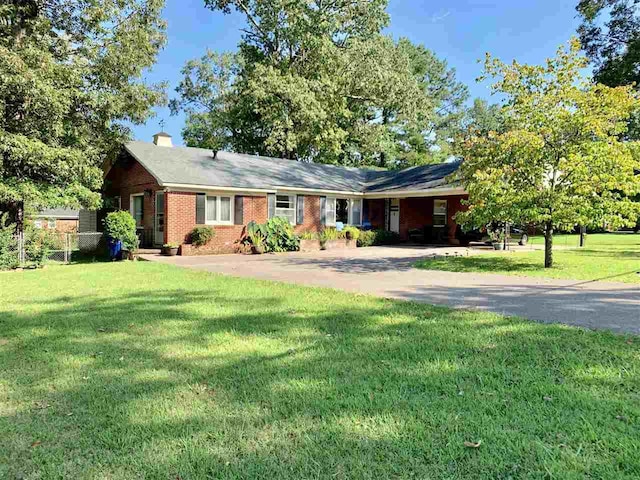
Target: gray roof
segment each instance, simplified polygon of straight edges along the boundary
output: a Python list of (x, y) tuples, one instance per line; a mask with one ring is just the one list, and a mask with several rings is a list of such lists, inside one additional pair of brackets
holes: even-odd
[(62, 208), (53, 208), (51, 209), (44, 209), (40, 211), (34, 215), (35, 217), (46, 218), (71, 219), (79, 219), (79, 210), (74, 210)]
[(289, 160), (219, 151), (214, 159), (212, 150), (186, 147), (161, 147), (151, 143), (135, 141), (125, 144), (126, 150), (137, 160), (162, 184), (177, 184), (271, 190), (281, 187), (338, 191), (360, 192), (396, 190), (410, 190), (432, 188), (444, 183), (444, 177), (456, 169), (457, 163), (415, 167), (398, 171), (385, 171), (301, 162)]

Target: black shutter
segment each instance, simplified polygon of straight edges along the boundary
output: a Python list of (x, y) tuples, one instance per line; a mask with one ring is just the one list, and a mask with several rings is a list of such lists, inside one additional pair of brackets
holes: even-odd
[(297, 219), (296, 224), (300, 225), (304, 223), (304, 195), (298, 195), (297, 198)]
[(268, 218), (270, 219), (275, 217), (276, 201), (276, 195), (274, 194), (269, 194), (267, 195), (268, 199)]
[(198, 193), (196, 196), (196, 224), (201, 225), (206, 223), (205, 217), (206, 207), (206, 194), (202, 193)]
[(243, 196), (235, 196), (234, 205), (234, 225), (244, 225), (243, 214)]
[(321, 225), (326, 225), (326, 197), (322, 196), (321, 198), (320, 196), (320, 213)]

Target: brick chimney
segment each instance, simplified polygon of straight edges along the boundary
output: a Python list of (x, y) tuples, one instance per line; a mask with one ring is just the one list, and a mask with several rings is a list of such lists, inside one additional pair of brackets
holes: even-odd
[(162, 132), (156, 133), (153, 137), (153, 143), (158, 146), (165, 147), (171, 147), (173, 146), (172, 141), (172, 136), (167, 133), (163, 131)]

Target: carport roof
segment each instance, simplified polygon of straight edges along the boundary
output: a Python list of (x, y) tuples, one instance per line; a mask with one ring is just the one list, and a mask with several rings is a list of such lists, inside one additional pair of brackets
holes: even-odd
[(134, 141), (126, 144), (125, 149), (156, 178), (160, 185), (193, 185), (226, 188), (276, 190), (285, 188), (350, 192), (356, 193), (425, 190), (446, 185), (446, 177), (458, 169), (459, 161), (435, 165), (419, 166), (397, 171), (385, 171), (301, 162), (290, 160), (220, 151), (214, 156), (212, 150), (186, 147), (163, 147), (147, 142)]

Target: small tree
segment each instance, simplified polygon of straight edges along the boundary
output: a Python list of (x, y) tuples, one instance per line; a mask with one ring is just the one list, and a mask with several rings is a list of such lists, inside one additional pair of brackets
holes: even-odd
[(108, 237), (114, 240), (121, 241), (124, 247), (128, 251), (133, 252), (137, 250), (139, 242), (136, 232), (136, 224), (135, 220), (129, 212), (121, 210), (120, 211), (112, 212), (107, 215), (104, 221), (105, 232)]
[(628, 120), (640, 104), (631, 87), (612, 88), (591, 82), (581, 77), (581, 70), (586, 64), (585, 58), (579, 55), (580, 43), (574, 39), (568, 48), (560, 47), (556, 57), (548, 60), (544, 66), (525, 65), (514, 62), (508, 65), (487, 55), (485, 66), (486, 75), (497, 78), (492, 90), (506, 97), (500, 113), (504, 124), (499, 132), (481, 132), (470, 130), (458, 150), (464, 160), (460, 169), (461, 180), (469, 193), (468, 210), (457, 216), (459, 222), (480, 225), (496, 220), (542, 225), (545, 232), (545, 268), (553, 265), (552, 249), (554, 228), (577, 225), (618, 227), (635, 224), (640, 208), (640, 204), (629, 199), (640, 190), (638, 145), (625, 139)]

